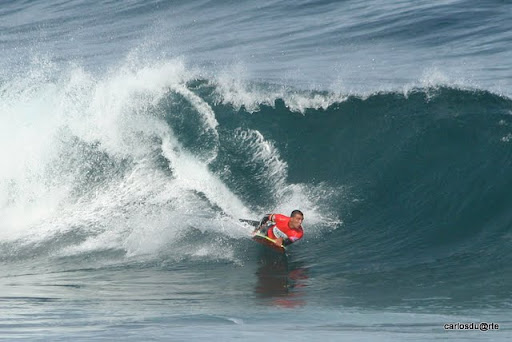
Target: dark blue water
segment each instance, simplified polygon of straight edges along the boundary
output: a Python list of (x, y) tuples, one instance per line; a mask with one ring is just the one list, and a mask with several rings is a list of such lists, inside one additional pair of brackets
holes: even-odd
[[(508, 2), (427, 1), (263, 2), (194, 1), (185, 3), (125, 1), (97, 2), (3, 2), (0, 14), (0, 339), (59, 340), (201, 340), (370, 340), (510, 340), (512, 298), (512, 211), (512, 111), (511, 88), (512, 8)], [(289, 214), (294, 208), (305, 212), (305, 239), (291, 246), (285, 258), (250, 241), (250, 227), (239, 222), (238, 218), (256, 219), (269, 212)], [(444, 323), (498, 322), (499, 331), (445, 331)]]

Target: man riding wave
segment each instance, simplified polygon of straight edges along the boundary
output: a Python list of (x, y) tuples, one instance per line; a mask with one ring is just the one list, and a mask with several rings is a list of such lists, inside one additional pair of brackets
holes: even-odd
[(299, 210), (293, 210), (290, 217), (280, 214), (266, 214), (260, 222), (259, 226), (255, 229), (253, 233), (259, 232), (273, 240), (275, 244), (279, 246), (283, 245), (286, 246), (297, 241), (303, 237), (303, 229), (302, 224), (304, 217), (303, 213)]

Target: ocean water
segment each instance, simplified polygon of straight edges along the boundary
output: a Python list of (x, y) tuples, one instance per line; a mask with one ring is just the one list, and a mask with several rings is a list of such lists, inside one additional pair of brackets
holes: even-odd
[[(2, 1), (0, 14), (0, 340), (88, 341), (93, 340), (246, 341), (410, 341), (510, 341), (512, 334), (512, 4), (507, 1), (186, 1)], [(295, 208), (304, 211), (305, 239), (289, 247), (287, 256), (279, 256), (250, 240), (251, 228), (238, 219), (257, 219), (269, 212), (288, 214)], [(496, 323), (489, 330), (445, 329), (446, 323)]]

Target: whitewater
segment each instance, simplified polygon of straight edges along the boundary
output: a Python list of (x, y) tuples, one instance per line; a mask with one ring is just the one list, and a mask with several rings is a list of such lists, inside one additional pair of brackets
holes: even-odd
[[(351, 340), (364, 341), (485, 340), (506, 341), (511, 338), (512, 278), (512, 194), (511, 4), (496, 1), (390, 2), (374, 1), (225, 2), (195, 1), (179, 4), (159, 1), (67, 2), (58, 1), (6, 2), (0, 8), (0, 340), (199, 340)], [(305, 239), (289, 247), (287, 256), (280, 256), (250, 240), (251, 228), (238, 219), (260, 219), (264, 213), (288, 214), (296, 208), (304, 212)], [(500, 329), (450, 330), (444, 326), (456, 323), (496, 323)]]

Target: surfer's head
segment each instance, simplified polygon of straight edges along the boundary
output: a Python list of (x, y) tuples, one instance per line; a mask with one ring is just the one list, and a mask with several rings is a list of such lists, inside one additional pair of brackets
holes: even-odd
[(300, 227), (304, 218), (304, 217), (303, 213), (299, 210), (295, 210), (291, 212), (289, 224), (290, 228), (294, 228), (295, 229)]

